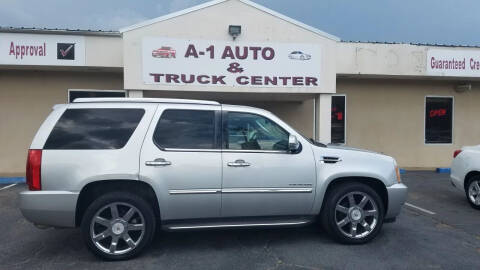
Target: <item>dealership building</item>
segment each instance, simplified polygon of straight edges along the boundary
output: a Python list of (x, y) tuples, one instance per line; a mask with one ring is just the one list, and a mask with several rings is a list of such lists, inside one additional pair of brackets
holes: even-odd
[(453, 151), (464, 145), (480, 144), (480, 48), (413, 44), (348, 42), (247, 0), (217, 0), (124, 28), (117, 32), (71, 30), (0, 28), (0, 177), (23, 177), (27, 151), (35, 133), (55, 104), (67, 103), (78, 97), (124, 97), (181, 98), (215, 100), (223, 103), (255, 106), (270, 110), (306, 136), (333, 143), (380, 152), (395, 157), (400, 166), (407, 169), (449, 167)]

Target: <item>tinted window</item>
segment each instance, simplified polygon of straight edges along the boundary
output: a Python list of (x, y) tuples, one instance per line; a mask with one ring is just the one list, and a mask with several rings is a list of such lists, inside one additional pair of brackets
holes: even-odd
[(48, 138), (44, 147), (46, 149), (118, 149), (124, 147), (139, 123), (144, 113), (144, 109), (67, 109), (57, 123)]
[(154, 141), (159, 147), (164, 148), (191, 149), (215, 149), (215, 116), (214, 111), (196, 110), (165, 110), (162, 115), (156, 128), (154, 135)]
[(346, 118), (345, 111), (345, 96), (332, 96), (332, 101), (331, 124), (331, 139), (332, 143), (345, 143), (345, 116)]
[(226, 134), (227, 134), (226, 149), (245, 150), (279, 150), (284, 151), (288, 150), (288, 140), (289, 134), (277, 124), (266, 118), (255, 114), (243, 113), (229, 112), (227, 117)]
[(425, 115), (425, 143), (452, 143), (453, 105), (453, 98), (435, 97), (427, 97), (425, 106), (426, 110)]
[(125, 92), (102, 91), (101, 91), (70, 91), (69, 94), (69, 102), (71, 103), (77, 98), (97, 98), (101, 97), (105, 98), (118, 97), (124, 97), (126, 96)]

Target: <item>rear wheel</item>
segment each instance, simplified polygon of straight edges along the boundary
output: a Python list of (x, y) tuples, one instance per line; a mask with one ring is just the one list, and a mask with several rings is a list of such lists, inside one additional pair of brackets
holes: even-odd
[(87, 245), (94, 254), (108, 260), (119, 260), (128, 259), (138, 255), (153, 239), (155, 228), (155, 216), (151, 206), (142, 198), (134, 194), (123, 192), (113, 192), (104, 195), (95, 200), (87, 209), (83, 218), (81, 225), (84, 239)]
[(384, 214), (384, 208), (382, 200), (375, 190), (365, 184), (350, 182), (335, 186), (327, 195), (321, 216), (324, 229), (334, 237), (337, 241), (347, 244), (361, 244), (369, 241), (376, 237), (380, 230), (383, 224)]
[(480, 210), (480, 176), (475, 176), (471, 178), (470, 177), (466, 190), (466, 195), (469, 202), (472, 207)]

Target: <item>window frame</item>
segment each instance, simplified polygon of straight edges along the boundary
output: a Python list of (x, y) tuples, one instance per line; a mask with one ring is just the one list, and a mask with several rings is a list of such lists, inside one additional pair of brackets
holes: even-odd
[[(221, 145), (222, 141), (221, 132), (221, 110), (206, 109), (202, 110), (203, 109), (173, 108), (165, 108), (159, 116), (151, 137), (153, 144), (160, 150), (164, 152), (221, 152)], [(173, 111), (171, 110), (178, 111), (210, 111), (214, 113), (214, 144), (213, 144), (215, 148), (209, 149), (199, 149), (177, 148), (167, 148), (163, 147), (156, 142), (155, 138), (155, 134), (158, 128), (158, 126), (163, 115), (167, 111)]]
[[(128, 97), (127, 92), (126, 90), (104, 90), (86, 89), (68, 89), (67, 94), (67, 104), (71, 104), (75, 102), (72, 101), (71, 103), (70, 100), (71, 92), (90, 92), (94, 93), (101, 92), (107, 92), (120, 93), (124, 93), (124, 98)], [(121, 98), (120, 96), (119, 98)]]
[(253, 150), (231, 149), (226, 148), (228, 136), (227, 132), (228, 120), (228, 113), (241, 113), (254, 115), (265, 118), (271, 121), (277, 125), (290, 136), (292, 134), (279, 124), (275, 121), (264, 115), (252, 112), (239, 111), (233, 110), (222, 110), (222, 123), (221, 127), (222, 129), (222, 133), (221, 148), (222, 152), (231, 153), (257, 153), (280, 154), (299, 154), (303, 148), (300, 141), (299, 151), (293, 153), (287, 150)]
[[(344, 108), (344, 142), (342, 143), (336, 143), (334, 144), (341, 145), (346, 145), (347, 143), (347, 122), (348, 118), (347, 117), (347, 95), (345, 94), (336, 94), (332, 95), (332, 101), (334, 96), (343, 96), (345, 99)], [(332, 127), (330, 127), (330, 135), (332, 131)], [(333, 143), (332, 141), (331, 143)], [(331, 139), (330, 140), (331, 142)]]
[[(454, 143), (454, 134), (455, 114), (455, 101), (454, 96), (450, 96), (432, 95), (426, 95), (424, 98), (423, 121), (424, 119), (423, 138), (423, 144), (428, 146), (433, 145), (433, 146), (438, 145), (442, 146), (443, 145), (453, 145)], [(452, 109), (451, 130), (451, 142), (449, 143), (427, 143), (426, 140), (426, 121), (427, 123), (426, 114), (427, 98), (450, 98), (452, 101)]]

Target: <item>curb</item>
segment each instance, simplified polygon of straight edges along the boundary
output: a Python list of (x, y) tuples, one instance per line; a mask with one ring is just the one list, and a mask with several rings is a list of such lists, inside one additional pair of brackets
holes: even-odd
[(450, 173), (451, 171), (451, 169), (449, 168), (436, 168), (436, 172), (439, 173)]
[(0, 177), (0, 184), (10, 184), (21, 183), (25, 183), (25, 177)]

